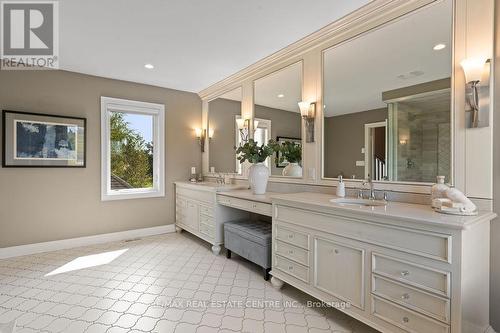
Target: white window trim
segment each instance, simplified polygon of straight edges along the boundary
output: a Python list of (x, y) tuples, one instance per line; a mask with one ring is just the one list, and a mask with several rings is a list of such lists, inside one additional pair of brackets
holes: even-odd
[[(161, 104), (150, 103), (106, 97), (101, 97), (101, 200), (105, 201), (131, 199), (161, 197), (165, 197), (165, 106)], [(111, 190), (111, 185), (110, 176), (111, 172), (110, 149), (110, 113), (111, 111), (151, 115), (153, 116), (153, 140), (154, 144), (153, 155), (153, 162), (154, 176), (152, 189), (137, 189)], [(157, 147), (160, 142), (159, 149)]]

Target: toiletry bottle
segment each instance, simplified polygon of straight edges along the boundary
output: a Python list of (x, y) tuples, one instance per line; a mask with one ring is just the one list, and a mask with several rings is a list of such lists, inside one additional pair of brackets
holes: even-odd
[(343, 176), (340, 175), (338, 178), (338, 184), (336, 190), (336, 195), (339, 197), (345, 197), (345, 184), (343, 180)]
[(431, 198), (432, 200), (446, 197), (446, 191), (450, 188), (444, 183), (445, 181), (445, 176), (437, 176), (437, 183), (432, 186), (431, 191)]

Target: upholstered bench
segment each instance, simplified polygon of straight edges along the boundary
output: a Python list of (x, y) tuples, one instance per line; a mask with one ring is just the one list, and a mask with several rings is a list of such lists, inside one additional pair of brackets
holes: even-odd
[(246, 259), (262, 267), (264, 279), (269, 280), (269, 273), (271, 266), (271, 233), (272, 235), (271, 223), (262, 221), (253, 221), (245, 220), (243, 221), (226, 222), (224, 225), (224, 245), (227, 250), (227, 258), (231, 258), (231, 253), (233, 252)]

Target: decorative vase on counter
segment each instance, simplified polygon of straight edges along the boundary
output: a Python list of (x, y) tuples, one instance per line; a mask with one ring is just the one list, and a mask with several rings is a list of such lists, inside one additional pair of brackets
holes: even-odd
[(290, 163), (283, 169), (282, 174), (283, 176), (294, 177), (302, 177), (302, 167), (297, 163)]
[(254, 194), (265, 194), (266, 192), (267, 185), (270, 174), (269, 168), (268, 168), (262, 163), (256, 163), (251, 166), (249, 172), (249, 180), (252, 190)]

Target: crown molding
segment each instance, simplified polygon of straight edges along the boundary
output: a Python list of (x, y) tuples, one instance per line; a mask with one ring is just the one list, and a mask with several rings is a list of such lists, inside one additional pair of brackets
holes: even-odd
[(345, 16), (317, 31), (260, 60), (249, 66), (210, 86), (200, 91), (198, 94), (202, 100), (211, 99), (217, 97), (223, 91), (227, 91), (238, 85), (243, 81), (257, 75), (268, 68), (299, 56), (314, 48), (320, 47), (325, 44), (355, 31), (362, 33), (368, 30), (376, 23), (382, 24), (395, 18), (439, 0), (374, 0), (353, 12)]

